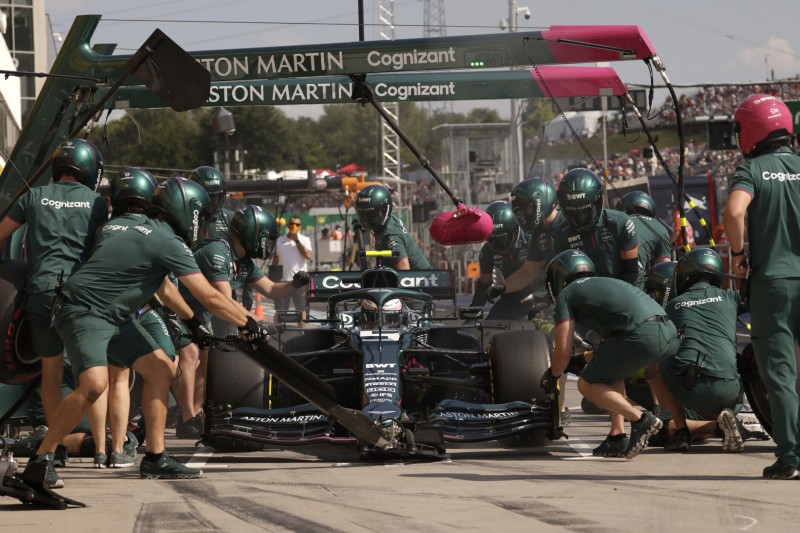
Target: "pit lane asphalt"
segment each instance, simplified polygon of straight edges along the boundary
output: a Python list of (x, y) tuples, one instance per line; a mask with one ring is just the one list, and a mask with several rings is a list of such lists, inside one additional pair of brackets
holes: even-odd
[[(60, 473), (65, 481), (64, 495), (87, 503), (87, 509), (36, 510), (9, 498), (0, 498), (0, 528), (4, 531), (112, 532), (213, 531), (391, 532), (396, 531), (555, 531), (588, 532), (699, 531), (790, 531), (796, 528), (798, 481), (761, 480), (761, 469), (774, 461), (772, 441), (747, 441), (743, 454), (723, 454), (719, 440), (693, 446), (689, 454), (675, 454), (651, 447), (634, 460), (591, 458), (591, 449), (605, 437), (608, 427), (605, 416), (582, 414), (578, 407), (573, 407), (573, 423), (565, 428), (571, 439), (525, 450), (503, 449), (494, 444), (448, 446), (450, 461), (427, 463), (358, 463), (356, 451), (348, 446), (312, 446), (242, 454), (216, 453), (179, 439), (168, 429), (167, 445), (171, 452), (205, 470), (202, 479), (168, 481), (139, 479), (138, 469), (94, 470), (90, 459), (75, 459)], [(568, 385), (567, 405), (579, 405), (580, 397), (572, 380)]]

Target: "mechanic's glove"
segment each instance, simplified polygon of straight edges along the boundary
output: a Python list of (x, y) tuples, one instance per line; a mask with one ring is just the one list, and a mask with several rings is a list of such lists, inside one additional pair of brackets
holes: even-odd
[(551, 368), (547, 368), (540, 381), (540, 386), (545, 393), (549, 395), (555, 394), (556, 390), (557, 391), (559, 376), (554, 376), (551, 371)]
[(506, 289), (505, 282), (498, 285), (494, 285), (490, 286), (487, 290), (487, 298), (489, 302), (494, 303), (494, 301), (505, 293)]
[(300, 288), (310, 283), (310, 276), (308, 272), (304, 271), (299, 271), (294, 274), (293, 278), (291, 283), (294, 288)]
[(196, 316), (193, 316), (192, 318), (185, 321), (190, 330), (192, 335), (192, 339), (201, 349), (209, 347), (214, 344), (214, 338), (208, 329), (198, 320)]
[(180, 318), (173, 312), (164, 307), (163, 310), (160, 312), (167, 328), (170, 338), (174, 341), (180, 338), (183, 330)]
[(270, 336), (276, 334), (277, 330), (273, 324), (266, 322), (256, 322), (252, 317), (248, 316), (245, 326), (238, 328), (240, 333), (241, 338), (254, 344), (265, 344), (270, 340)]

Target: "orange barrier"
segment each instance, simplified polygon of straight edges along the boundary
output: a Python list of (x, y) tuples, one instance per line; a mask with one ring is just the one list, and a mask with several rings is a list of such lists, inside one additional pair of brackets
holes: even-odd
[(257, 292), (256, 294), (255, 311), (255, 315), (257, 320), (261, 321), (265, 320), (265, 317), (261, 300), (262, 300), (262, 295)]

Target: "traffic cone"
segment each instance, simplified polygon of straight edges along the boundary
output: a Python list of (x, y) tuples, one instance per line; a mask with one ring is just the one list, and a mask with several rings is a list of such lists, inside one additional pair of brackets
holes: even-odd
[(255, 313), (257, 320), (261, 321), (265, 320), (262, 302), (261, 303), (262, 296), (260, 293), (256, 293), (256, 300)]

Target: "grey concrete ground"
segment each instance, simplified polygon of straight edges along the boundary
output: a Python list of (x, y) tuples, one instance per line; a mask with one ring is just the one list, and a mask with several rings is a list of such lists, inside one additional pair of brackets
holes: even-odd
[[(591, 450), (606, 436), (606, 417), (582, 414), (579, 408), (572, 408), (574, 422), (566, 429), (571, 438), (528, 451), (503, 449), (494, 444), (450, 446), (450, 461), (421, 464), (359, 464), (351, 447), (318, 446), (242, 454), (220, 454), (194, 447), (192, 442), (168, 437), (168, 447), (180, 457), (204, 468), (204, 477), (198, 480), (152, 481), (139, 479), (137, 470), (94, 470), (89, 459), (75, 460), (61, 473), (66, 483), (64, 494), (89, 504), (87, 508), (62, 511), (34, 510), (8, 498), (0, 498), (0, 528), (4, 531), (114, 532), (191, 531), (383, 531), (504, 531), (641, 532), (648, 531), (791, 531), (797, 526), (797, 496), (800, 486), (796, 481), (768, 481), (760, 478), (761, 469), (772, 462), (772, 442), (747, 442), (745, 454), (722, 454), (720, 440), (694, 446), (688, 454), (670, 454), (651, 448), (634, 460), (590, 458)], [(567, 405), (579, 405), (579, 397), (570, 381)]]

